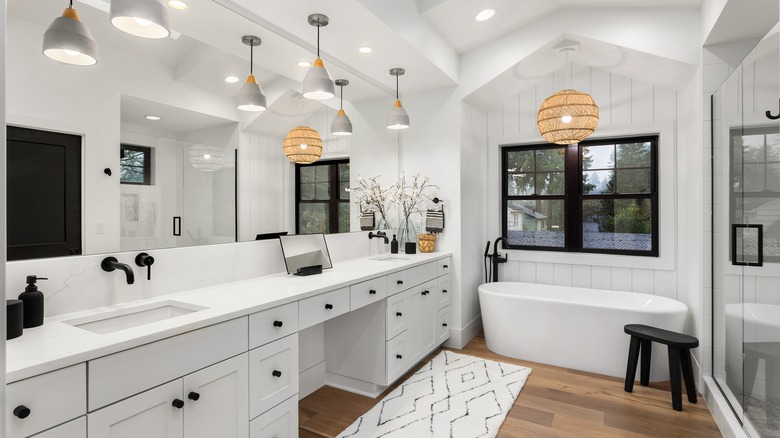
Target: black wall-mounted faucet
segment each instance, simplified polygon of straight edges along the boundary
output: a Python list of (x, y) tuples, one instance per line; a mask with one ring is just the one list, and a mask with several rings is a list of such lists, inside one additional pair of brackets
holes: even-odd
[(114, 257), (107, 257), (102, 260), (101, 265), (102, 269), (107, 272), (111, 272), (117, 269), (124, 271), (127, 280), (127, 284), (134, 284), (134, 274), (132, 269), (128, 264), (121, 263)]
[(136, 255), (135, 261), (136, 265), (140, 267), (147, 267), (147, 279), (151, 281), (151, 267), (154, 262), (154, 258), (148, 254), (143, 252)]
[(368, 235), (369, 239), (378, 238), (383, 238), (385, 244), (389, 244), (389, 240), (387, 236), (386, 232), (380, 231), (375, 232), (377, 233), (370, 232)]

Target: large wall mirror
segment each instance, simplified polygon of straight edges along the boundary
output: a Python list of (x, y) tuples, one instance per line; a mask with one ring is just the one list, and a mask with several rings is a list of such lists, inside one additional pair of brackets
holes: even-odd
[[(380, 176), (388, 186), (397, 175), (399, 134), (384, 127), (384, 117), (393, 100), (389, 93), (336, 66), (327, 65), (333, 77), (350, 81), (344, 92), (344, 107), (353, 124), (353, 136), (331, 136), (329, 127), (340, 105), (338, 97), (324, 102), (305, 100), (300, 94), (300, 84), (307, 69), (297, 65), (300, 60), (312, 62), (316, 54), (212, 0), (189, 0), (185, 11), (170, 10), (172, 35), (162, 40), (143, 39), (119, 31), (109, 23), (109, 3), (102, 0), (76, 0), (74, 6), (98, 43), (98, 63), (93, 66), (76, 66), (59, 63), (42, 55), (43, 33), (69, 2), (60, 0), (8, 0), (6, 116), (9, 126), (75, 136), (81, 141), (80, 171), (80, 247), (69, 254), (91, 254), (210, 244), (252, 240), (259, 234), (287, 231), (294, 234), (296, 213), (295, 167), (283, 154), (282, 141), (289, 130), (301, 124), (317, 129), (324, 143), (321, 161), (349, 159), (350, 185), (359, 177)], [(268, 109), (260, 114), (236, 110), (236, 95), (250, 69), (250, 48), (241, 42), (244, 35), (258, 35), (263, 43), (254, 49), (254, 74), (268, 98)], [(359, 231), (358, 207), (350, 201), (350, 231)], [(226, 82), (228, 75), (239, 78), (238, 82)]]

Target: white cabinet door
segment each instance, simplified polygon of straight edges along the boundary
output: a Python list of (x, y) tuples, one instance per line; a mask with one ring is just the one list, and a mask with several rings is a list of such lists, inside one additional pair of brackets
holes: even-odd
[(251, 438), (298, 438), (298, 396), (293, 396), (252, 421), (250, 425)]
[(249, 406), (250, 418), (254, 418), (286, 399), (298, 393), (299, 381), (298, 362), (299, 358), (298, 349), (298, 334), (294, 334), (253, 350), (249, 351), (250, 375)]
[(69, 422), (53, 428), (39, 434), (34, 435), (32, 438), (87, 438), (87, 425), (86, 416), (83, 416)]
[(240, 355), (183, 377), (184, 401), (184, 437), (189, 438), (249, 438), (248, 397), (248, 353)]
[(409, 298), (411, 317), (409, 321), (408, 335), (409, 347), (409, 365), (413, 365), (429, 353), (433, 349), (436, 344), (437, 335), (436, 324), (436, 313), (438, 300), (436, 294), (436, 280), (426, 283), (412, 290)]
[(178, 438), (183, 436), (183, 409), (173, 405), (174, 401), (178, 400), (182, 404), (176, 403), (183, 407), (182, 388), (182, 380), (178, 379), (99, 410), (88, 414), (88, 437), (93, 438)]

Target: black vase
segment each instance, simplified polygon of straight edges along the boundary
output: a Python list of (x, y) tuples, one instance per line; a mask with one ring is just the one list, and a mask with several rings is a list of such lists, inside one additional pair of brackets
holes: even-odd
[(405, 253), (408, 254), (416, 254), (416, 243), (414, 242), (406, 242), (405, 245)]

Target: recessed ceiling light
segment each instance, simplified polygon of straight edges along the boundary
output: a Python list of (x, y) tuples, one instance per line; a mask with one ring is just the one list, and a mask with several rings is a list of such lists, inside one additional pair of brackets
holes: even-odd
[(225, 77), (224, 80), (227, 83), (236, 83), (240, 81), (239, 77), (232, 75)]
[(496, 12), (494, 9), (485, 9), (476, 14), (477, 15), (473, 18), (477, 22), (484, 22), (489, 20), (494, 17), (494, 16)]
[(186, 1), (182, 0), (168, 0), (167, 2), (168, 6), (174, 9), (180, 10), (184, 10), (188, 8)]
[(301, 61), (297, 62), (297, 65), (302, 68), (307, 68), (311, 67), (311, 63), (307, 61)]
[(146, 119), (154, 121), (161, 120), (161, 118), (160, 116), (152, 115), (146, 115), (145, 117)]
[(369, 54), (373, 52), (373, 48), (368, 46), (361, 46), (358, 50), (360, 53), (365, 54)]

